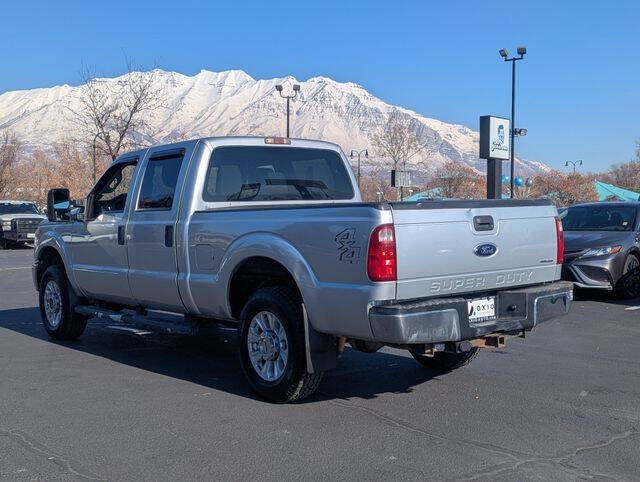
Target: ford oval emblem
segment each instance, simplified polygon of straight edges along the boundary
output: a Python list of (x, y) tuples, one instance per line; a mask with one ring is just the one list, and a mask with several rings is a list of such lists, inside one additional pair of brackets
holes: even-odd
[(490, 243), (486, 243), (478, 245), (474, 249), (474, 254), (481, 257), (488, 257), (493, 255), (497, 252), (498, 248), (494, 244)]

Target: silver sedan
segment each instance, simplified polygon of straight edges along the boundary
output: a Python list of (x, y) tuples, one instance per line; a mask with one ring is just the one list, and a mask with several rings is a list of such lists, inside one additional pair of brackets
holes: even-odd
[(632, 295), (631, 288), (626, 281), (629, 277), (620, 280), (626, 274), (640, 266), (640, 202), (598, 202), (575, 205), (560, 212), (564, 233), (564, 254), (563, 279), (573, 281), (577, 287), (611, 290), (624, 297)]

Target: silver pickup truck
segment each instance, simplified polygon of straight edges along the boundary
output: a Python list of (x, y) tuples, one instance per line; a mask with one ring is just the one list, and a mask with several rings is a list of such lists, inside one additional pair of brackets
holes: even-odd
[(37, 227), (45, 218), (39, 211), (35, 203), (27, 201), (7, 200), (0, 200), (0, 249), (9, 249), (20, 245), (24, 243), (33, 241)]
[(238, 327), (240, 364), (254, 390), (266, 398), (280, 403), (305, 398), (317, 389), (324, 371), (333, 368), (346, 343), (360, 351), (373, 352), (385, 345), (408, 350), (419, 363), (432, 370), (448, 371), (468, 363), (481, 347), (501, 347), (506, 336), (520, 336), (542, 322), (568, 313), (572, 299), (572, 284), (559, 281), (563, 249), (562, 231), (555, 207), (545, 200), (427, 201), (416, 203), (363, 203), (346, 157), (337, 145), (325, 142), (277, 138), (228, 137), (209, 138), (153, 147), (119, 156), (87, 197), (84, 212), (71, 208), (68, 190), (56, 189), (49, 192), (48, 218), (37, 230), (33, 276), (45, 328), (54, 339), (69, 340), (81, 336), (90, 317), (149, 324), (171, 331), (196, 332), (215, 323)]

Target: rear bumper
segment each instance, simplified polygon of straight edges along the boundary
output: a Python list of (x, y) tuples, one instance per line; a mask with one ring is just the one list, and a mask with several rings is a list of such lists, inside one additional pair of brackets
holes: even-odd
[(513, 290), (495, 292), (497, 319), (470, 325), (467, 310), (467, 298), (458, 297), (422, 300), (375, 307), (370, 310), (369, 319), (375, 341), (396, 344), (426, 344), (470, 340), (489, 334), (528, 331), (538, 324), (568, 313), (573, 299), (573, 285), (569, 282), (561, 281)]

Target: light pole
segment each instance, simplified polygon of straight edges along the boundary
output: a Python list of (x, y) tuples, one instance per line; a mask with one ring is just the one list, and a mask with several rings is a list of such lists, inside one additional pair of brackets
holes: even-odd
[(365, 158), (368, 158), (368, 150), (366, 149), (359, 150), (361, 151), (353, 150), (351, 151), (350, 156), (352, 159), (357, 155), (357, 182), (359, 189), (360, 187), (360, 169), (361, 155), (364, 153)]
[(577, 173), (576, 172), (576, 165), (582, 166), (582, 160), (579, 160), (575, 161), (566, 161), (565, 163), (565, 167), (567, 167), (570, 165), (572, 165), (573, 169), (573, 174)]
[(514, 138), (516, 133), (515, 122), (515, 88), (516, 66), (516, 61), (522, 60), (527, 51), (526, 47), (522, 46), (517, 48), (518, 57), (508, 58), (508, 51), (505, 49), (500, 49), (499, 53), (505, 62), (512, 62), (512, 84), (511, 107), (511, 118), (510, 141), (510, 174), (511, 182), (510, 186), (511, 190), (511, 198), (514, 198)]
[(289, 121), (290, 113), (290, 100), (295, 98), (300, 90), (300, 84), (293, 84), (293, 94), (285, 95), (283, 93), (283, 87), (281, 84), (277, 84), (275, 88), (279, 92), (280, 96), (286, 99), (287, 113), (287, 118), (286, 137), (289, 138), (290, 136), (290, 119)]
[(96, 133), (93, 140), (93, 185), (95, 185), (96, 181), (96, 143), (98, 136), (99, 138), (100, 133)]

